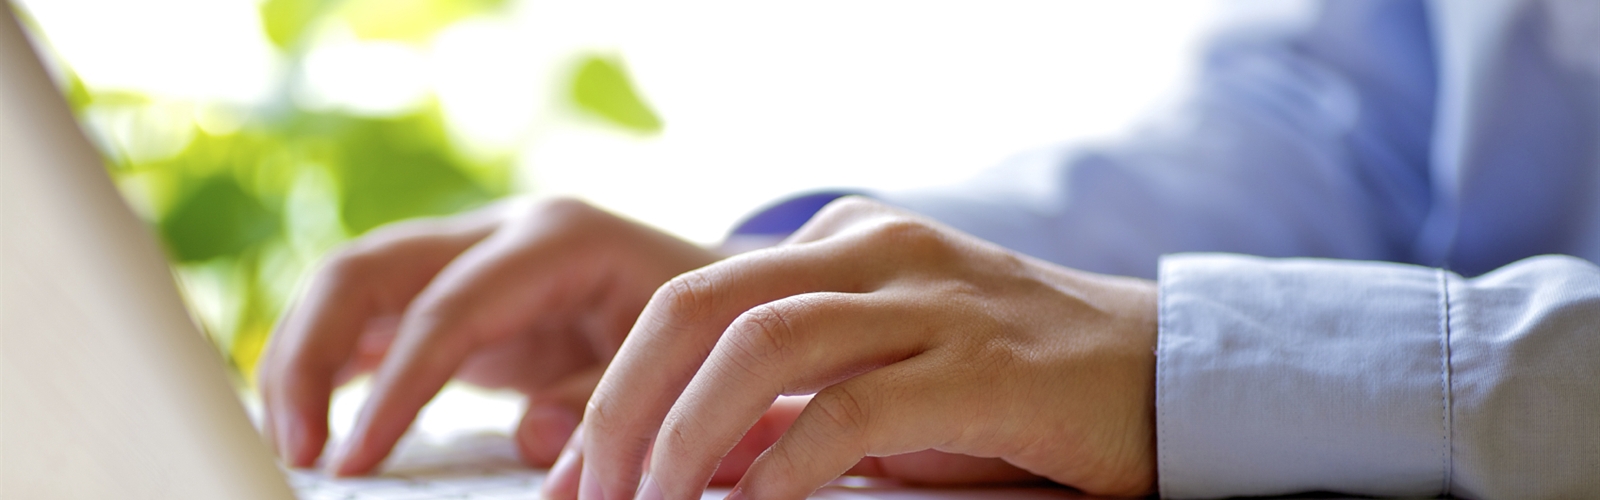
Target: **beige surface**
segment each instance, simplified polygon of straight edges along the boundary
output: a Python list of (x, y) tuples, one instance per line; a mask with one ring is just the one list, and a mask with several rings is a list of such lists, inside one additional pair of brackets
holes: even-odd
[(291, 494), (227, 384), (221, 360), (196, 329), (183, 308), (162, 254), (152, 236), (127, 208), (105, 174), (100, 158), (85, 140), (27, 44), (6, 3), (0, 4), (0, 144), (0, 498), (104, 499), (291, 498)]

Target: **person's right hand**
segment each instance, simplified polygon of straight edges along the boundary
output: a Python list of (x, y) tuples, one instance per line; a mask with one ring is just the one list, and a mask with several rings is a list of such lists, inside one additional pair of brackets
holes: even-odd
[(347, 442), (326, 464), (337, 475), (363, 474), (379, 464), (421, 409), (453, 377), (483, 386), (512, 388), (529, 395), (529, 406), (516, 434), (522, 454), (531, 465), (546, 466), (553, 462), (581, 415), (592, 388), (653, 292), (668, 279), (717, 260), (711, 251), (573, 200), (550, 200), (527, 206), (504, 204), (453, 217), (404, 222), (376, 230), (327, 260), (300, 301), (286, 314), (259, 363), (258, 380), (264, 402), (268, 438), (291, 467), (307, 467), (316, 462), (328, 438), (328, 408), (332, 390), (350, 377), (374, 370), (371, 393)]

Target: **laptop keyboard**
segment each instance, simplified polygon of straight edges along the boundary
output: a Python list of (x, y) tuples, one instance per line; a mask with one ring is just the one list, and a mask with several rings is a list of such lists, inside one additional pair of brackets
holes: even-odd
[[(540, 498), (539, 489), (546, 476), (545, 471), (529, 468), (521, 462), (511, 438), (504, 433), (485, 432), (456, 436), (436, 441), (417, 436), (408, 436), (385, 463), (380, 473), (369, 477), (335, 478), (313, 469), (287, 470), (289, 482), (301, 500), (531, 500)], [(726, 489), (713, 489), (702, 496), (702, 500), (721, 500), (726, 494)]]
[(292, 481), (300, 499), (305, 500), (408, 500), (441, 499), (502, 500), (539, 498), (538, 488), (542, 475), (533, 474), (523, 475), (512, 474), (504, 475), (487, 473), (473, 477), (427, 478), (390, 478), (323, 480)]
[(514, 444), (508, 436), (497, 432), (455, 436), (445, 442), (431, 442), (416, 437), (403, 441), (378, 474), (369, 477), (335, 478), (316, 470), (291, 470), (287, 472), (289, 481), (301, 500), (411, 500), (434, 499), (487, 500), (537, 499), (546, 472), (528, 468), (519, 461)]
[[(369, 477), (333, 478), (315, 470), (288, 470), (287, 475), (300, 500), (532, 500), (541, 498), (539, 490), (546, 476), (545, 471), (528, 468), (521, 463), (510, 437), (500, 432), (483, 432), (434, 441), (413, 435), (403, 440), (378, 474)], [(1066, 500), (1087, 498), (1062, 489), (966, 490), (923, 490), (899, 488), (862, 478), (842, 478), (810, 496), (815, 500)], [(724, 500), (728, 488), (713, 488), (702, 495), (701, 500)]]

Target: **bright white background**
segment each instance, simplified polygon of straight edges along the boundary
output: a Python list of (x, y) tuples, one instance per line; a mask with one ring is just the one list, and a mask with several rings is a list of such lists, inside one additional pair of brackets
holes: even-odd
[[(739, 219), (764, 204), (807, 189), (830, 187), (896, 189), (956, 182), (1021, 150), (1061, 141), (1088, 141), (1112, 136), (1181, 88), (1201, 35), (1232, 3), (1186, 0), (1020, 0), (969, 2), (819, 0), (813, 2), (522, 0), (505, 16), (467, 20), (421, 45), (360, 41), (339, 32), (326, 33), (295, 86), (297, 103), (377, 115), (400, 112), (436, 95), (459, 139), (477, 151), (515, 156), (524, 191), (575, 195), (702, 243), (715, 242)], [(138, 91), (185, 105), (164, 108), (178, 127), (151, 126), (150, 118), (108, 133), (133, 135), (129, 142), (156, 154), (177, 152), (191, 122), (204, 127), (227, 126), (229, 112), (267, 102), (285, 73), (284, 63), (262, 33), (253, 0), (24, 0), (56, 50), (90, 87)], [(640, 138), (596, 123), (565, 107), (556, 84), (578, 54), (595, 50), (623, 57), (641, 91), (667, 124), (661, 135)], [(420, 423), (424, 429), (507, 428), (514, 423), (521, 400), (471, 398), (447, 390), (448, 404), (431, 405)], [(344, 434), (360, 402), (360, 396), (339, 397), (334, 406), (336, 434)]]
[[(297, 96), (301, 102), (380, 114), (414, 105), (431, 92), (438, 96), (460, 138), (484, 152), (515, 152), (524, 189), (540, 193), (570, 193), (701, 242), (715, 242), (732, 224), (755, 208), (798, 191), (822, 187), (902, 188), (953, 182), (1031, 146), (1112, 136), (1180, 86), (1200, 36), (1221, 8), (1218, 3), (1176, 0), (937, 2), (742, 2), (727, 0), (656, 2), (611, 0), (565, 1), (525, 0), (504, 17), (472, 19), (449, 29), (424, 46), (341, 40), (336, 32), (311, 58)], [(246, 107), (266, 99), (284, 66), (260, 33), (255, 0), (27, 0), (58, 51), (92, 87), (129, 89), (196, 103)], [(563, 105), (553, 84), (582, 50), (622, 55), (645, 97), (665, 120), (665, 131), (653, 138), (628, 135), (588, 121)]]

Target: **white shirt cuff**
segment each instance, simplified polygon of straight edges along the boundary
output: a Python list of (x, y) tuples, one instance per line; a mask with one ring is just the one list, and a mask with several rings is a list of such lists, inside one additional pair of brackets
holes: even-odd
[(1160, 267), (1160, 334), (1157, 352), (1157, 426), (1159, 485), (1162, 496), (1183, 498), (1268, 495), (1310, 491), (1332, 491), (1379, 496), (1432, 496), (1446, 490), (1450, 470), (1446, 287), (1453, 276), (1439, 270), (1400, 264), (1304, 259), (1267, 259), (1223, 254), (1188, 254), (1163, 257)]

